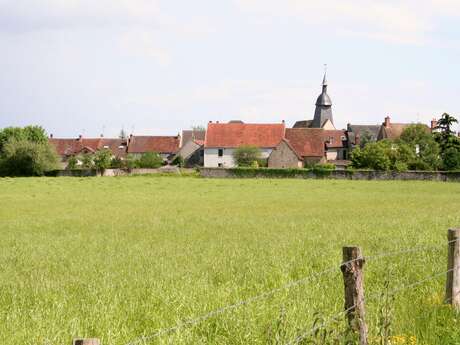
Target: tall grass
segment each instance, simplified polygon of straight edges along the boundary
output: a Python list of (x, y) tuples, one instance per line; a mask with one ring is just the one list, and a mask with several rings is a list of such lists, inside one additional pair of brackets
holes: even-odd
[[(362, 246), (365, 256), (419, 246), (440, 246), (431, 250), (367, 261), (365, 268), (366, 294), (378, 294), (389, 281), (389, 290), (446, 270), (446, 232), (449, 227), (460, 226), (460, 184), (424, 182), (335, 181), (327, 180), (211, 180), (189, 177), (121, 177), (117, 178), (56, 178), (0, 179), (0, 344), (68, 344), (73, 336), (100, 337), (104, 344), (123, 345), (141, 336), (250, 297), (336, 265), (337, 270), (304, 284), (279, 292), (261, 300), (214, 317), (198, 324), (158, 338), (143, 344), (271, 344), (293, 338), (310, 328), (315, 319), (315, 313), (327, 317), (343, 310), (343, 284), (338, 264), (341, 259), (341, 247), (349, 244)], [(403, 292), (395, 296), (392, 311), (392, 334), (402, 338), (415, 336), (418, 344), (458, 344), (460, 337), (460, 320), (451, 309), (443, 305), (444, 276)], [(383, 299), (375, 298), (367, 302), (371, 339), (378, 339), (378, 328)]]

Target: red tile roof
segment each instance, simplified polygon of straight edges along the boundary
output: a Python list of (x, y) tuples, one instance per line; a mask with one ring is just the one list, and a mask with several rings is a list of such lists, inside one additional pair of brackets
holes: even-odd
[(205, 143), (205, 147), (212, 148), (235, 148), (244, 145), (249, 145), (261, 148), (267, 148), (276, 147), (284, 137), (285, 127), (284, 123), (282, 124), (255, 124), (237, 123), (234, 122), (230, 123), (209, 123), (206, 134)]
[(324, 130), (324, 135), (323, 133), (324, 140), (326, 143), (326, 147), (329, 148), (345, 148), (347, 147), (346, 140), (347, 140), (346, 131), (340, 130)]
[(180, 143), (180, 136), (132, 136), (129, 143), (128, 148), (128, 153), (138, 153), (155, 152), (165, 154), (172, 154), (176, 153), (179, 149)]
[(286, 131), (286, 140), (290, 145), (296, 152), (298, 156), (303, 157), (322, 157), (325, 155), (324, 144), (324, 129), (308, 128), (287, 128)]
[[(50, 144), (54, 146), (58, 155), (63, 156), (71, 156), (76, 155), (84, 151), (93, 152), (104, 149), (109, 149), (114, 156), (121, 156), (125, 155), (126, 151), (126, 146), (122, 145), (127, 142), (121, 139), (99, 138), (82, 138), (70, 139), (50, 138), (49, 140)], [(124, 146), (121, 148), (119, 147)]]

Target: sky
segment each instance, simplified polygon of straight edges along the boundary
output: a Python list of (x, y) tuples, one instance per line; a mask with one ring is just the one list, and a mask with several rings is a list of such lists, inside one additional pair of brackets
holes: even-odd
[(387, 115), (395, 122), (428, 122), (444, 112), (460, 117), (460, 0), (352, 0), (217, 0), (0, 0), (0, 127), (39, 124), (56, 137), (97, 136), (117, 136), (121, 129), (133, 134), (174, 135), (192, 126), (205, 126), (210, 121), (242, 120), (246, 122), (278, 123), (284, 119), (289, 127), (296, 121), (313, 118), (316, 99), (320, 92), (325, 63), (328, 70), (329, 94), (332, 100), (335, 126), (342, 129), (348, 124), (380, 124)]

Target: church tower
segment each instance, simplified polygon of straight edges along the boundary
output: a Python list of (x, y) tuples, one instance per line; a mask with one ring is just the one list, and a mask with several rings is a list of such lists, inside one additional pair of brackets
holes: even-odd
[(330, 98), (327, 92), (327, 88), (328, 84), (327, 83), (326, 72), (325, 72), (322, 85), (322, 92), (317, 99), (316, 103), (316, 107), (313, 121), (310, 128), (322, 128), (326, 121), (330, 120), (333, 126), (332, 103)]

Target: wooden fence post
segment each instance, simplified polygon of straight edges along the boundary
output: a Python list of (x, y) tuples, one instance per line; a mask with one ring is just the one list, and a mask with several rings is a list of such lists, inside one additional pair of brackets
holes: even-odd
[(362, 271), (365, 261), (362, 256), (360, 248), (356, 247), (343, 247), (343, 263), (341, 266), (344, 281), (345, 303), (345, 310), (349, 325), (353, 330), (359, 334), (359, 345), (368, 345), (368, 329), (365, 320), (364, 284), (363, 273)]
[(448, 268), (446, 284), (446, 297), (445, 302), (451, 304), (456, 310), (460, 311), (460, 229), (448, 229)]
[(85, 339), (81, 338), (77, 338), (73, 340), (72, 345), (101, 345), (101, 343), (99, 339), (95, 338), (91, 338)]

